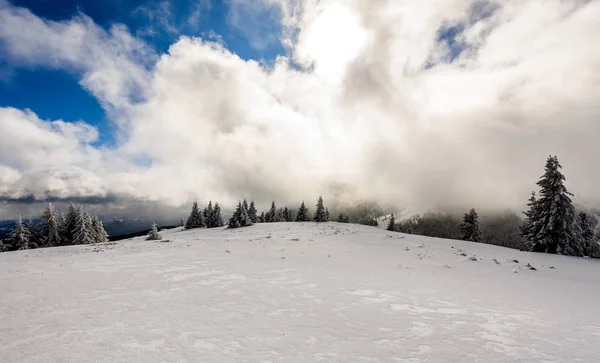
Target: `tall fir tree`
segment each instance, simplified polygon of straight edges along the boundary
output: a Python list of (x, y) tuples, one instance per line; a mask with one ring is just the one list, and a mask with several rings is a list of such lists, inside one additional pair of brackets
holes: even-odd
[(327, 213), (324, 205), (323, 198), (320, 196), (317, 203), (316, 208), (315, 215), (314, 213), (313, 220), (316, 222), (326, 222), (327, 220)]
[(46, 247), (50, 247), (57, 246), (61, 245), (60, 226), (59, 218), (56, 210), (54, 206), (49, 202), (48, 205), (43, 215), (43, 218), (41, 234), (42, 245)]
[(533, 190), (527, 204), (528, 210), (523, 213), (526, 217), (522, 226), (520, 227), (521, 235), (525, 238), (526, 244), (522, 249), (524, 250), (538, 252), (543, 252), (544, 248), (541, 244), (536, 243), (536, 238), (537, 232), (534, 227), (534, 223), (539, 217), (539, 210), (536, 197), (536, 194)]
[(221, 209), (218, 203), (215, 203), (214, 209), (213, 210), (212, 221), (211, 221), (213, 228), (220, 227), (222, 227), (224, 224), (221, 214)]
[(205, 223), (204, 217), (202, 212), (200, 212), (197, 202), (193, 202), (192, 210), (190, 214), (186, 223), (185, 228), (188, 229), (201, 228), (206, 226)]
[(161, 240), (162, 238), (162, 237), (159, 233), (155, 222), (153, 221), (151, 228), (146, 239), (147, 240)]
[(305, 222), (310, 221), (310, 217), (308, 209), (305, 205), (304, 201), (303, 201), (300, 207), (296, 216), (296, 221), (299, 222)]
[(253, 224), (254, 223), (258, 223), (258, 221), (257, 210), (255, 206), (255, 202), (252, 200), (248, 209), (248, 213), (249, 217)]
[(205, 210), (204, 216), (204, 220), (206, 227), (210, 228), (214, 228), (213, 222), (214, 224), (214, 209), (212, 205), (212, 201), (209, 201), (209, 203)]
[(340, 213), (340, 215), (338, 217), (338, 222), (340, 223), (344, 223), (344, 217), (342, 213)]
[(61, 238), (64, 245), (72, 245), (74, 237), (77, 224), (77, 220), (78, 208), (71, 202), (68, 209), (66, 216), (64, 217), (63, 234)]
[(330, 216), (327, 206), (325, 209), (325, 221), (329, 221), (330, 220)]
[(393, 213), (392, 212), (387, 228), (388, 231), (394, 231), (396, 230), (395, 217)]
[(258, 219), (259, 223), (264, 223), (266, 222), (265, 218), (265, 214), (266, 213), (262, 212)]
[(479, 226), (479, 222), (478, 215), (475, 209), (473, 207), (469, 212), (464, 214), (463, 218), (463, 222), (459, 226), (462, 241), (463, 240), (476, 242), (480, 242), (482, 235)]
[(228, 225), (229, 228), (236, 228), (245, 227), (253, 225), (253, 224), (248, 215), (247, 210), (241, 202), (239, 202), (237, 207), (234, 213), (230, 219)]
[(30, 248), (29, 243), (29, 239), (30, 237), (29, 232), (23, 223), (21, 215), (19, 217), (17, 223), (12, 231), (10, 236), (13, 246), (19, 250), (26, 250)]
[(109, 236), (108, 234), (104, 228), (102, 220), (100, 220), (97, 216), (96, 214), (92, 219), (92, 228), (94, 229), (94, 233), (95, 243), (104, 243), (109, 241)]
[(27, 229), (29, 233), (30, 237), (30, 239), (29, 243), (32, 245), (39, 247), (43, 244), (42, 243), (38, 229), (38, 228), (34, 223), (31, 217), (30, 217), (27, 224)]
[(577, 237), (580, 241), (579, 240), (579, 244), (584, 247), (584, 255), (592, 257), (594, 253), (595, 246), (597, 245), (595, 229), (598, 221), (593, 215), (589, 215), (588, 213), (582, 211), (577, 214), (576, 223), (576, 227)]
[(77, 207), (76, 209), (75, 228), (72, 240), (72, 244), (76, 245), (80, 245), (91, 244), (94, 242), (91, 227), (91, 220), (88, 213), (81, 207)]
[(268, 213), (266, 217), (266, 221), (270, 223), (276, 222), (277, 213), (277, 209), (274, 201), (273, 201), (269, 212)]
[(575, 219), (575, 210), (571, 198), (572, 194), (567, 190), (564, 184), (565, 178), (561, 171), (562, 167), (556, 156), (549, 156), (546, 162), (545, 172), (537, 183), (540, 188), (540, 197), (535, 203), (535, 213), (527, 221), (529, 242), (534, 251), (545, 252), (553, 254), (559, 253), (564, 255), (583, 256), (585, 248), (576, 234)]

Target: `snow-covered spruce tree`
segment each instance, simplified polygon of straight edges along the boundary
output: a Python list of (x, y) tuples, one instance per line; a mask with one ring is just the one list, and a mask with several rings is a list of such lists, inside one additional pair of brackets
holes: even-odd
[(350, 220), (348, 215), (346, 215), (344, 219), (344, 223), (350, 223)]
[(324, 206), (323, 198), (320, 196), (317, 203), (316, 207), (316, 211), (312, 219), (316, 222), (325, 222), (327, 221), (327, 217), (326, 210)]
[(340, 215), (338, 217), (338, 222), (340, 223), (344, 223), (344, 217), (342, 213), (340, 213)]
[(258, 219), (259, 224), (260, 223), (264, 223), (266, 222), (265, 219), (265, 214), (266, 213), (262, 212)]
[(396, 226), (395, 223), (395, 218), (393, 213), (392, 212), (387, 228), (388, 231), (395, 231)]
[(535, 251), (575, 256), (583, 256), (585, 248), (577, 237), (574, 226), (575, 220), (575, 211), (571, 199), (572, 194), (568, 192), (564, 184), (565, 176), (560, 172), (561, 166), (556, 156), (549, 156), (546, 163), (544, 174), (537, 183), (540, 188), (540, 196), (535, 203), (535, 215), (528, 218), (530, 243)]
[(188, 229), (200, 228), (205, 227), (205, 223), (203, 213), (199, 211), (198, 203), (194, 202), (191, 213), (190, 214), (187, 221), (185, 228)]
[(13, 246), (19, 250), (26, 250), (30, 248), (29, 243), (29, 236), (30, 238), (29, 232), (23, 223), (21, 216), (19, 216), (17, 223), (12, 231), (10, 236)]
[(224, 224), (221, 214), (221, 209), (218, 203), (215, 203), (214, 210), (213, 208), (212, 222), (213, 228), (220, 227), (222, 227)]
[(43, 215), (43, 218), (41, 234), (42, 245), (46, 247), (50, 247), (57, 246), (61, 245), (61, 241), (59, 219), (57, 212), (54, 206), (49, 202), (48, 205)]
[(304, 201), (303, 201), (300, 207), (296, 216), (296, 222), (305, 222), (310, 221), (310, 217), (309, 213), (308, 208), (306, 208)]
[(533, 190), (527, 204), (528, 210), (522, 213), (526, 216), (524, 224), (520, 227), (521, 235), (525, 238), (526, 246), (523, 246), (522, 250), (538, 252), (543, 252), (544, 249), (542, 244), (536, 242), (536, 238), (537, 232), (534, 227), (534, 221), (539, 218), (539, 210), (536, 197), (536, 194)]
[(277, 213), (277, 209), (274, 201), (273, 201), (270, 209), (266, 216), (266, 220), (269, 224), (270, 223), (276, 222)]
[(327, 206), (325, 209), (325, 216), (326, 220), (324, 221), (328, 221), (330, 220), (330, 216)]
[(177, 226), (178, 227), (183, 227), (185, 226), (185, 222), (183, 218), (182, 218), (178, 221)]
[(249, 209), (249, 207), (248, 203), (246, 199), (243, 199), (242, 206), (246, 211), (247, 213)]
[(147, 240), (161, 240), (162, 238), (162, 237), (159, 233), (155, 222), (153, 221), (151, 228), (146, 239)]
[(76, 217), (75, 222), (75, 229), (73, 237), (72, 244), (77, 245), (91, 244), (94, 243), (93, 236), (93, 232), (91, 226), (91, 219), (88, 213), (81, 207), (77, 207)]
[(63, 232), (61, 238), (63, 245), (70, 245), (74, 244), (73, 241), (76, 227), (77, 213), (77, 207), (71, 202), (68, 208), (67, 214), (64, 218)]
[(212, 201), (209, 201), (209, 203), (207, 207), (205, 207), (203, 215), (204, 217), (204, 222), (207, 228), (212, 228), (213, 226), (213, 216), (214, 210), (212, 205)]
[(230, 219), (228, 225), (229, 228), (236, 228), (249, 226), (253, 225), (251, 221), (246, 210), (241, 202), (239, 202), (237, 207), (234, 213)]
[(252, 200), (248, 209), (248, 214), (250, 219), (252, 223), (258, 223), (257, 209), (256, 209), (254, 201)]
[(578, 244), (584, 247), (584, 255), (589, 256), (594, 253), (594, 248), (597, 244), (596, 237), (595, 228), (598, 222), (595, 216), (587, 214), (588, 213), (582, 211), (577, 214), (576, 221), (576, 235), (579, 240)]
[(276, 216), (274, 222), (285, 222), (284, 214), (284, 210), (281, 208), (279, 208), (276, 213)]
[(34, 249), (35, 248), (42, 246), (42, 242), (40, 239), (40, 234), (38, 228), (34, 223), (31, 217), (29, 219), (26, 227), (29, 233), (30, 237), (29, 244), (30, 242), (30, 248), (32, 244)]
[(478, 215), (473, 207), (469, 212), (464, 214), (463, 218), (463, 222), (459, 226), (462, 241), (463, 240), (476, 242), (480, 242), (482, 234), (479, 228), (479, 224)]
[(104, 228), (104, 222), (103, 224), (96, 214), (92, 219), (92, 229), (94, 232), (94, 243), (103, 243), (108, 242), (108, 234)]

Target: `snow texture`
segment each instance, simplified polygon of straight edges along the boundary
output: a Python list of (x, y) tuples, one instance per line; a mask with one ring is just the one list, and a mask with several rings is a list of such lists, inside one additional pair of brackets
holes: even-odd
[(0, 362), (426, 362), (597, 362), (600, 355), (600, 318), (597, 307), (600, 300), (600, 260), (530, 253), (481, 244), (407, 235), (359, 225), (308, 222), (261, 224), (242, 229), (164, 230), (162, 241), (144, 241), (145, 237), (113, 243), (0, 253)]

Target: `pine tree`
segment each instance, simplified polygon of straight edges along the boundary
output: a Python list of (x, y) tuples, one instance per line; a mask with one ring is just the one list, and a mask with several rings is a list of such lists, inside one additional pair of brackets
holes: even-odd
[(327, 206), (325, 209), (325, 221), (329, 221), (330, 220), (330, 216)]
[(261, 223), (265, 223), (266, 222), (265, 218), (265, 214), (266, 213), (262, 212), (258, 220), (260, 224)]
[(105, 229), (104, 229), (102, 220), (101, 220), (96, 216), (98, 215), (94, 215), (94, 217), (92, 220), (92, 224), (95, 231), (94, 236), (95, 234), (95, 243), (104, 243), (109, 241), (109, 236)]
[(266, 217), (266, 221), (270, 223), (276, 222), (277, 213), (277, 209), (274, 201), (273, 200), (271, 207), (271, 208)]
[(32, 245), (40, 247), (42, 245), (42, 241), (40, 239), (40, 234), (39, 234), (37, 226), (35, 225), (33, 221), (30, 216), (28, 222), (27, 227), (26, 227), (29, 233), (30, 237), (29, 243)]
[(228, 224), (229, 228), (236, 228), (249, 226), (253, 225), (253, 224), (249, 217), (246, 209), (245, 209), (243, 204), (240, 201), (234, 213), (230, 219)]
[(66, 215), (64, 218), (63, 233), (61, 239), (64, 245), (72, 245), (73, 243), (74, 236), (77, 223), (76, 221), (78, 212), (77, 211), (77, 207), (71, 202)]
[(249, 211), (249, 207), (248, 203), (246, 199), (244, 199), (242, 203), (242, 207), (248, 212)]
[(388, 225), (387, 228), (388, 231), (394, 231), (396, 230), (395, 219), (394, 214), (391, 214), (390, 220)]
[(221, 214), (221, 209), (218, 203), (215, 203), (212, 216), (212, 221), (211, 221), (213, 228), (220, 227), (222, 227), (224, 224)]
[(481, 239), (481, 232), (479, 228), (479, 224), (478, 215), (476, 211), (472, 208), (469, 212), (464, 214), (463, 223), (459, 225), (459, 229), (461, 234), (461, 239), (468, 241), (479, 242)]
[(300, 207), (296, 216), (296, 222), (305, 222), (310, 221), (310, 217), (309, 212), (305, 205), (304, 201), (303, 201)]
[(77, 245), (91, 244), (94, 242), (91, 227), (91, 219), (86, 211), (81, 207), (77, 207), (76, 209), (75, 228), (72, 241), (72, 244)]
[(17, 223), (13, 230), (11, 234), (11, 240), (14, 246), (20, 250), (26, 250), (30, 248), (29, 243), (29, 239), (30, 237), (29, 232), (23, 224), (21, 216), (19, 216)]
[(586, 213), (582, 211), (577, 216), (576, 221), (576, 225), (577, 237), (579, 240), (579, 244), (584, 247), (584, 255), (590, 256), (590, 255), (594, 254), (593, 250), (597, 243), (596, 238), (595, 227), (598, 221), (593, 215), (591, 216)]
[(536, 252), (543, 252), (544, 250), (543, 245), (536, 243), (536, 239), (537, 232), (534, 227), (534, 221), (539, 218), (539, 209), (537, 203), (536, 194), (533, 190), (529, 199), (527, 205), (529, 209), (523, 213), (526, 217), (525, 221), (521, 227), (521, 234), (527, 242), (527, 246), (524, 246), (523, 250), (528, 250)]
[(249, 207), (248, 212), (248, 214), (252, 223), (258, 223), (257, 209), (256, 209), (254, 201), (252, 200)]
[(571, 199), (572, 194), (568, 192), (564, 184), (565, 176), (560, 172), (561, 166), (556, 156), (549, 156), (546, 163), (544, 174), (537, 183), (540, 188), (540, 197), (535, 203), (536, 212), (533, 218), (528, 218), (530, 238), (529, 242), (537, 250), (554, 254), (559, 253), (565, 255), (582, 256), (585, 248), (577, 237), (574, 224), (575, 220), (575, 211)]
[(155, 222), (153, 221), (151, 228), (147, 237), (146, 240), (161, 240), (162, 238), (162, 237), (158, 232), (158, 230)]
[(213, 213), (214, 215), (214, 211), (211, 200), (208, 205), (205, 209), (204, 217), (204, 221), (207, 228), (211, 228), (216, 227), (212, 224), (214, 224), (214, 218)]
[(318, 202), (316, 206), (316, 211), (312, 219), (316, 222), (326, 222), (327, 220), (327, 214), (326, 210), (324, 206), (323, 198), (320, 196), (318, 200)]
[(184, 219), (182, 218), (178, 221), (177, 226), (178, 227), (184, 227), (185, 225)]
[(283, 222), (285, 221), (284, 214), (284, 210), (281, 208), (279, 208), (276, 213), (276, 216), (274, 222)]
[(349, 217), (347, 214), (344, 219), (344, 223), (350, 223)]
[(204, 218), (203, 213), (200, 212), (197, 201), (196, 203), (195, 201), (193, 204), (192, 210), (188, 218), (185, 228), (188, 229), (201, 228), (206, 226)]
[(344, 217), (342, 213), (340, 213), (340, 215), (338, 217), (338, 223), (344, 223)]
[(61, 245), (60, 229), (59, 218), (56, 210), (54, 206), (50, 202), (43, 215), (43, 220), (42, 224), (41, 237), (42, 244), (46, 247), (50, 247), (57, 246)]

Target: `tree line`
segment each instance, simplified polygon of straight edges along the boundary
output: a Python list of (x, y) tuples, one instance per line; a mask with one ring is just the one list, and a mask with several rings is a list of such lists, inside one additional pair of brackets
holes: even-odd
[[(311, 214), (303, 201), (297, 211), (291, 209), (287, 207), (282, 208), (278, 208), (273, 200), (269, 210), (258, 215), (258, 211), (253, 200), (249, 204), (246, 199), (239, 202), (233, 214), (227, 223), (227, 228), (238, 228), (251, 226), (257, 223), (295, 222), (305, 222), (309, 221), (322, 222), (326, 222), (330, 220), (329, 210), (324, 204), (323, 198), (319, 196), (316, 206), (315, 214)], [(191, 212), (184, 224), (182, 219), (179, 224), (187, 229), (204, 228), (214, 228), (224, 226), (223, 220), (221, 216), (221, 210), (217, 202), (213, 209), (211, 200), (201, 213), (197, 202), (193, 203)], [(341, 214), (338, 220), (348, 223), (349, 219)]]
[(595, 216), (584, 211), (576, 212), (571, 198), (573, 194), (569, 192), (564, 184), (566, 179), (561, 171), (562, 167), (556, 156), (549, 156), (546, 162), (544, 173), (536, 183), (540, 192), (533, 191), (527, 203), (528, 209), (524, 213), (525, 219), (523, 220), (513, 213), (506, 213), (488, 218), (481, 223), (475, 208), (464, 214), (462, 221), (456, 215), (440, 213), (429, 213), (422, 216), (418, 216), (396, 223), (393, 214), (388, 224), (387, 230), (444, 238), (456, 239), (493, 244), (527, 251), (576, 256), (586, 256), (600, 259), (600, 233), (595, 231), (599, 221)]
[(43, 214), (41, 223), (37, 225), (30, 219), (26, 226), (20, 215), (15, 226), (11, 233), (10, 238), (6, 243), (0, 241), (0, 252), (16, 250), (25, 250), (35, 248), (102, 243), (108, 241), (108, 234), (105, 230), (102, 222), (96, 215), (92, 215), (81, 206), (78, 206), (71, 203), (67, 210), (67, 214), (59, 214), (56, 208), (50, 202)]

